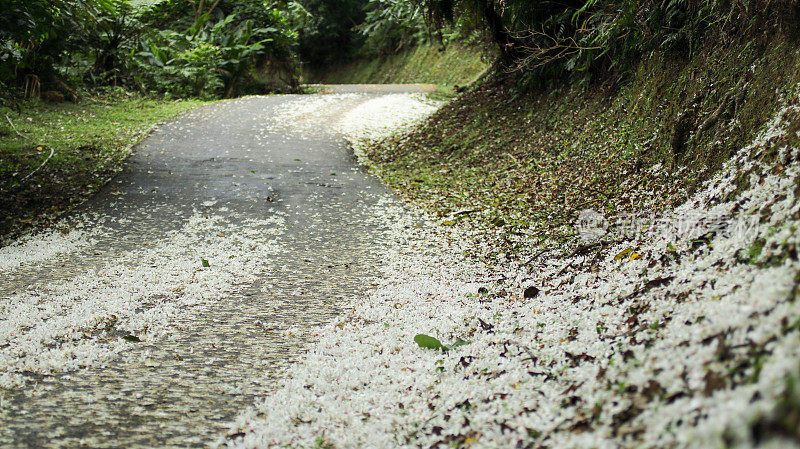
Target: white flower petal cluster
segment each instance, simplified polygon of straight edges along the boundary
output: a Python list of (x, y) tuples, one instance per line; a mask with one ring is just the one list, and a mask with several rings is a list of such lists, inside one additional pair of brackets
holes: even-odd
[[(46, 375), (92, 366), (101, 366), (131, 344), (121, 336), (128, 335), (144, 340), (157, 337), (161, 333), (170, 331), (172, 319), (182, 313), (184, 308), (213, 301), (255, 280), (265, 262), (282, 250), (277, 238), (284, 228), (283, 218), (279, 216), (261, 220), (245, 220), (237, 224), (220, 216), (195, 211), (175, 233), (161, 242), (155, 241), (147, 247), (133, 249), (117, 255), (116, 259), (79, 275), (11, 294), (0, 301), (0, 388), (17, 387), (24, 384), (31, 373)], [(24, 240), (12, 248), (23, 254), (35, 252), (54, 238), (46, 236)]]

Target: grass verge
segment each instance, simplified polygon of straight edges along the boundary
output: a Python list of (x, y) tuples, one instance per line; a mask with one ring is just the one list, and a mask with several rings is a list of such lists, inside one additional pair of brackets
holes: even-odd
[(88, 98), (79, 104), (31, 102), (20, 104), (18, 110), (0, 106), (0, 233), (0, 237), (12, 237), (37, 222), (47, 223), (96, 192), (120, 170), (132, 147), (148, 135), (154, 125), (205, 103), (199, 100), (171, 101), (156, 100), (125, 92), (116, 92), (112, 94)]

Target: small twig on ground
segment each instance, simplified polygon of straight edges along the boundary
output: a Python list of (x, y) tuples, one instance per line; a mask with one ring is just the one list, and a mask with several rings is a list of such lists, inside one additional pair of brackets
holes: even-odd
[(10, 125), (12, 129), (19, 137), (24, 138), (26, 137), (18, 131), (11, 120), (6, 113), (4, 115)]
[(533, 261), (537, 259), (545, 253), (549, 251), (548, 249), (544, 249), (542, 250), (541, 250), (536, 253), (525, 262), (524, 261), (523, 265), (526, 266), (530, 265)]
[(603, 247), (606, 245), (606, 241), (599, 241), (587, 244), (580, 244), (573, 252), (569, 257), (573, 257), (581, 255), (585, 255), (593, 250), (598, 247)]
[(505, 152), (504, 154), (508, 156), (517, 166), (521, 168), (522, 166), (521, 162), (513, 155), (509, 152)]
[(54, 149), (50, 148), (50, 154), (45, 161), (41, 163), (39, 167), (38, 167), (33, 171), (20, 180), (24, 181), (41, 169), (52, 157), (54, 154)]
[(528, 356), (528, 357), (535, 365), (538, 360), (538, 357), (536, 356), (531, 348), (521, 343), (517, 342), (513, 342), (509, 341), (509, 343), (515, 344), (519, 348), (523, 350)]

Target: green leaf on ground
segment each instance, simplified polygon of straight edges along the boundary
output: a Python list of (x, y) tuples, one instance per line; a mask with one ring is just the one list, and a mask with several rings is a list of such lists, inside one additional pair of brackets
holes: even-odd
[(414, 337), (414, 341), (422, 348), (435, 350), (440, 349), (445, 350), (445, 348), (439, 340), (433, 337), (423, 334), (419, 334)]
[(423, 334), (419, 334), (414, 337), (414, 340), (421, 348), (446, 351), (471, 343), (460, 338), (459, 338), (451, 345), (447, 346), (443, 345), (439, 340), (433, 337)]
[(201, 261), (202, 267), (206, 268), (210, 267), (210, 264), (208, 260), (203, 258), (201, 258)]

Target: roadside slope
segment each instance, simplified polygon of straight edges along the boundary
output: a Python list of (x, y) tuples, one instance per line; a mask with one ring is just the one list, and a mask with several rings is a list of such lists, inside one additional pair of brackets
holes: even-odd
[(429, 44), (421, 45), (394, 55), (390, 55), (353, 62), (336, 67), (327, 67), (322, 70), (308, 70), (306, 75), (310, 82), (331, 84), (396, 83), (421, 83), (452, 86), (456, 85), (465, 86), (477, 78), (487, 67), (480, 50), (473, 47), (453, 43), (444, 48)]
[[(529, 93), (520, 93), (513, 79), (498, 77), (462, 95), (442, 109), (414, 133), (369, 146), (364, 150), (385, 181), (393, 188), (437, 214), (446, 225), (464, 221), (487, 235), (501, 235), (495, 242), (500, 253), (520, 253), (514, 242), (522, 235), (533, 241), (569, 241), (575, 237), (574, 223), (581, 211), (590, 208), (610, 217), (641, 211), (662, 211), (682, 203), (718, 171), (731, 156), (754, 139), (787, 98), (795, 94), (800, 77), (800, 57), (796, 43), (780, 35), (759, 43), (744, 43), (724, 48), (711, 47), (687, 61), (656, 55), (644, 61), (628, 80), (613, 78), (587, 86), (555, 82)], [(776, 155), (773, 150), (760, 158), (770, 160)], [(798, 143), (790, 132), (787, 138)]]

